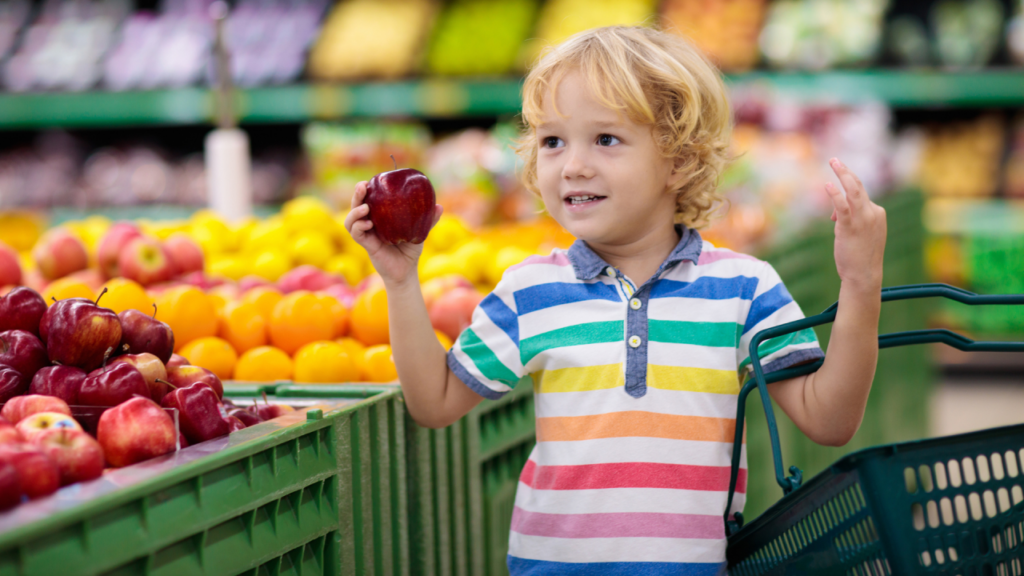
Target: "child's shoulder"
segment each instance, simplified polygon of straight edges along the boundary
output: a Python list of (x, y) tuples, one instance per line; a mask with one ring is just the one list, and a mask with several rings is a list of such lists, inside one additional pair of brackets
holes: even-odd
[(555, 247), (549, 254), (531, 255), (520, 262), (508, 267), (504, 272), (498, 286), (505, 289), (517, 290), (528, 287), (552, 282), (573, 283), (577, 282), (575, 270), (566, 250)]
[(717, 246), (704, 239), (701, 251), (697, 264), (699, 267), (724, 268), (753, 271), (762, 269), (768, 266), (766, 262), (748, 254)]

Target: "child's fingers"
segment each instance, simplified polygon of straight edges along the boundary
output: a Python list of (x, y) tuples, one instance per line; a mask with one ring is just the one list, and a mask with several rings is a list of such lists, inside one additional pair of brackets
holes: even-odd
[(365, 197), (367, 189), (367, 181), (361, 181), (356, 184), (355, 192), (352, 197), (351, 206), (353, 209), (363, 204)]
[(835, 186), (830, 182), (826, 182), (825, 187), (826, 191), (832, 201), (834, 207), (833, 220), (837, 222), (840, 219), (845, 219), (849, 217), (851, 210), (850, 204), (848, 198)]
[(435, 205), (435, 211), (433, 221), (431, 228), (438, 223), (440, 218), (443, 213), (443, 207), (440, 205)]
[(369, 208), (366, 204), (360, 204), (362, 205), (355, 206), (346, 216), (344, 224), (347, 229), (352, 232), (354, 224), (365, 219), (368, 220)]
[(830, 160), (830, 166), (839, 179), (842, 186), (851, 205), (856, 206), (860, 204), (862, 200), (866, 195), (863, 185), (857, 176), (852, 171), (836, 158)]

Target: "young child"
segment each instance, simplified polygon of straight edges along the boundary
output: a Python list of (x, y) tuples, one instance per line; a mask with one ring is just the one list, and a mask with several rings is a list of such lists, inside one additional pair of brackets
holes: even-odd
[[(449, 426), (485, 398), (498, 399), (527, 374), (533, 379), (538, 441), (521, 475), (512, 522), (508, 562), (511, 574), (723, 574), (726, 543), (723, 523), (740, 378), (749, 373), (748, 345), (754, 333), (803, 316), (770, 264), (704, 242), (694, 227), (703, 224), (716, 201), (715, 184), (726, 162), (731, 120), (725, 88), (715, 68), (683, 38), (644, 28), (611, 27), (582, 32), (546, 54), (529, 73), (523, 89), (523, 115), (528, 127), (521, 145), (525, 184), (540, 195), (549, 214), (578, 239), (571, 247), (512, 266), (474, 313), (472, 322), (447, 355), (433, 333), (416, 274), (420, 245), (381, 245), (368, 218), (364, 182), (358, 185), (346, 226), (365, 249), (386, 284), (393, 352), (410, 415), (423, 426)], [(820, 444), (839, 446), (850, 440), (861, 422), (875, 368), (886, 221), (884, 211), (871, 202), (856, 176), (835, 158), (830, 163), (846, 193), (824, 184), (834, 204), (835, 258), (842, 285), (828, 354), (824, 356), (811, 329), (762, 345), (763, 366), (770, 372), (826, 356), (823, 367), (814, 374), (772, 384), (771, 395), (803, 432)], [(742, 510), (745, 469), (733, 510)]]

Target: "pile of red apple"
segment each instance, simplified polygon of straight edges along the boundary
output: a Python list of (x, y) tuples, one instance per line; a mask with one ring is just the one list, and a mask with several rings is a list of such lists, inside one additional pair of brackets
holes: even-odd
[[(217, 376), (173, 353), (175, 336), (168, 325), (134, 309), (117, 314), (88, 299), (74, 298), (57, 301), (48, 307), (40, 295), (28, 287), (17, 287), (0, 300), (0, 510), (11, 508), (23, 500), (48, 495), (66, 484), (98, 478), (107, 467), (118, 468), (153, 458), (186, 446), (213, 439), (292, 410), (289, 406), (269, 405), (241, 409), (223, 399), (223, 385)], [(177, 410), (178, 428), (175, 424), (171, 408)], [(100, 413), (98, 420), (85, 416)]]

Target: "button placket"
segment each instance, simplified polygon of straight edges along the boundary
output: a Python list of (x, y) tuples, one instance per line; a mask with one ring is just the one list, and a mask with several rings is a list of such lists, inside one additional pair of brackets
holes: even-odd
[(626, 311), (626, 380), (625, 384), (626, 392), (631, 396), (637, 398), (644, 396), (646, 392), (648, 333), (647, 302), (650, 290), (650, 284), (642, 287), (630, 298)]

